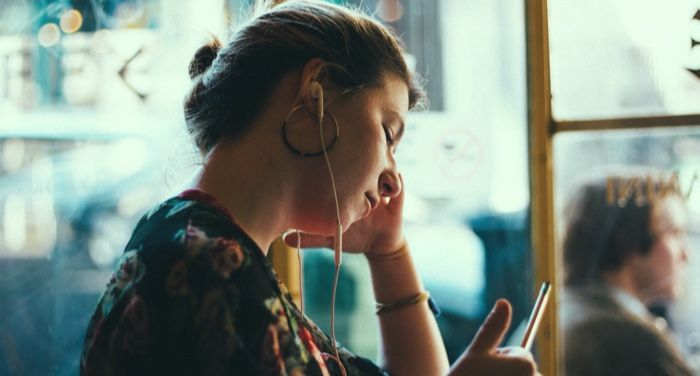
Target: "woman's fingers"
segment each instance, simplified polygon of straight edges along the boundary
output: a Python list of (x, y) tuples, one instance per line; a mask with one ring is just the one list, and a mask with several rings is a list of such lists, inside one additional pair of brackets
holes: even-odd
[[(383, 197), (379, 206), (368, 216), (345, 226), (342, 238), (344, 252), (352, 253), (383, 252), (390, 252), (399, 248), (404, 241), (401, 225), (402, 221), (402, 211), (404, 198), (403, 189), (394, 197)], [(291, 230), (282, 235), (284, 243), (291, 247), (311, 248), (315, 247), (334, 248), (334, 236), (320, 235), (302, 232), (300, 246), (297, 242), (298, 238), (296, 230)], [(403, 186), (403, 180), (399, 185)]]
[[(374, 252), (379, 253), (396, 251), (405, 241), (401, 228), (404, 197), (404, 190), (400, 189), (399, 194), (393, 197), (384, 196), (376, 209), (368, 216), (345, 226), (342, 238), (344, 252), (353, 253), (363, 253)], [(320, 235), (302, 232), (300, 248), (307, 248), (320, 247), (334, 249), (334, 236)], [(291, 230), (282, 235), (283, 240), (288, 246), (296, 248), (299, 244), (297, 242), (298, 238), (296, 230)], [(400, 182), (398, 186), (403, 187), (403, 177), (399, 175)]]
[(510, 304), (505, 299), (499, 299), (495, 304), (493, 309), (485, 320), (468, 348), (453, 365), (449, 375), (454, 376), (482, 375), (501, 376), (527, 376), (540, 375), (530, 353), (525, 350), (507, 347), (502, 349), (498, 348), (510, 324), (512, 312)]
[(499, 299), (495, 304), (493, 309), (481, 326), (475, 337), (467, 350), (467, 354), (488, 353), (495, 351), (501, 342), (510, 324), (512, 311), (510, 304), (505, 299)]
[(515, 356), (511, 357), (500, 358), (501, 362), (503, 370), (504, 370), (503, 375), (539, 375), (539, 373), (535, 364), (531, 358), (527, 358)]
[[(301, 248), (323, 247), (328, 248), (333, 248), (334, 242), (333, 237), (305, 233), (301, 232), (293, 231), (289, 231), (282, 236), (284, 242), (289, 246), (295, 248), (300, 245)], [(297, 234), (301, 235), (301, 241), (299, 245)]]
[(501, 348), (497, 349), (496, 353), (500, 355), (506, 356), (515, 357), (525, 358), (530, 360), (534, 360), (531, 352), (521, 347), (511, 346)]
[[(290, 247), (295, 248), (327, 248), (333, 250), (335, 246), (335, 236), (330, 236), (320, 235), (300, 232), (301, 238), (300, 244), (298, 244), (298, 238), (296, 230), (285, 232), (282, 236), (284, 243)], [(350, 232), (345, 232), (343, 235), (343, 252), (356, 253), (363, 252), (364, 247), (362, 243), (364, 241), (364, 237)]]

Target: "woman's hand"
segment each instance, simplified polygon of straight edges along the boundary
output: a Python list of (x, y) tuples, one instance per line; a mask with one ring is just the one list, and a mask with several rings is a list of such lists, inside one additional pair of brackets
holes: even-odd
[[(381, 259), (398, 255), (406, 252), (405, 246), (406, 242), (402, 230), (404, 194), (405, 189), (401, 189), (400, 194), (393, 198), (383, 197), (376, 209), (371, 212), (368, 216), (355, 222), (343, 232), (343, 251), (351, 253), (364, 253), (369, 259), (376, 258)], [(332, 236), (324, 236), (305, 233), (301, 233), (301, 247), (320, 247), (333, 248), (334, 240)], [(285, 243), (293, 247), (297, 247), (297, 235), (294, 231), (283, 235)], [(403, 186), (403, 179), (400, 184)]]
[(492, 311), (485, 320), (468, 348), (453, 365), (448, 375), (452, 376), (461, 375), (485, 375), (494, 376), (505, 375), (524, 376), (539, 375), (536, 365), (530, 353), (524, 349), (515, 347), (498, 348), (511, 322), (511, 305), (505, 300), (498, 300)]

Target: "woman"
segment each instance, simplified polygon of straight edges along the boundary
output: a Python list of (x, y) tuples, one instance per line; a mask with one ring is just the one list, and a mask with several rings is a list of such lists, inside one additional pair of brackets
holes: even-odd
[[(402, 230), (403, 186), (393, 155), (402, 137), (406, 113), (421, 104), (422, 92), (409, 73), (398, 40), (382, 25), (365, 16), (334, 5), (311, 1), (294, 1), (269, 9), (245, 25), (223, 46), (216, 42), (197, 51), (189, 69), (194, 85), (184, 104), (187, 126), (205, 160), (190, 189), (156, 207), (139, 222), (117, 270), (102, 297), (88, 329), (81, 364), (83, 374), (264, 374), (375, 375), (387, 372), (395, 375), (488, 374), (533, 374), (536, 368), (529, 354), (496, 349), (510, 321), (510, 305), (500, 300), (465, 355), (449, 370), (446, 354), (424, 290), (415, 271)], [(366, 255), (379, 308), (383, 368), (341, 349), (297, 310), (275, 277), (264, 256), (273, 240), (289, 229), (303, 230), (302, 240), (294, 232), (284, 240), (306, 246), (330, 246), (343, 230), (343, 250)]]

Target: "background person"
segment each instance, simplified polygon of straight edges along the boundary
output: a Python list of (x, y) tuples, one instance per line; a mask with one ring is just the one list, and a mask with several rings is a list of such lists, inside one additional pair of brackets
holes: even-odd
[(604, 175), (587, 177), (572, 193), (564, 211), (564, 233), (562, 244), (565, 276), (559, 311), (564, 342), (563, 361), (567, 376), (588, 375), (690, 375), (691, 371), (686, 365), (663, 320), (658, 319), (649, 312), (648, 306), (655, 303), (674, 301), (683, 292), (682, 273), (688, 258), (686, 231), (688, 216), (684, 198), (675, 185), (669, 185), (671, 175), (667, 172), (630, 168), (607, 171)]

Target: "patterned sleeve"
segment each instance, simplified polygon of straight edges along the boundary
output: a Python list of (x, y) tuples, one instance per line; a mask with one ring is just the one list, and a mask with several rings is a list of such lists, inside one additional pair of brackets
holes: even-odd
[(81, 361), (81, 373), (88, 375), (126, 375), (150, 373), (200, 374), (213, 375), (226, 373), (233, 369), (252, 369), (255, 365), (245, 344), (238, 335), (237, 316), (241, 300), (240, 291), (231, 277), (238, 269), (245, 268), (250, 262), (237, 242), (223, 237), (209, 237), (203, 229), (190, 225), (184, 230), (176, 233), (170, 250), (144, 245), (125, 253), (99, 301), (88, 328)]
[[(326, 360), (330, 340), (298, 314), (290, 299), (285, 297), (266, 258), (249, 237), (225, 217), (191, 201), (176, 200), (147, 215), (137, 228), (91, 319), (85, 339), (81, 361), (81, 375), (185, 374), (190, 375), (338, 375), (335, 364)], [(344, 351), (341, 357), (347, 365), (349, 375), (374, 375), (383, 374), (379, 368), (369, 361)]]

